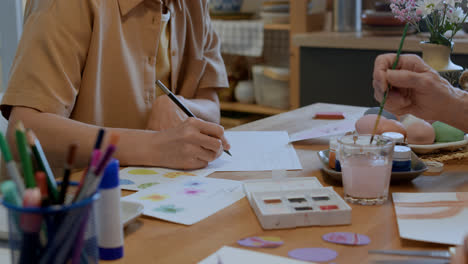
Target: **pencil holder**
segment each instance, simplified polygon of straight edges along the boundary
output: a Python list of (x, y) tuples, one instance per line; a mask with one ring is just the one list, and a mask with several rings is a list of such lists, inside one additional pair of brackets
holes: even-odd
[(96, 225), (95, 203), (99, 198), (99, 193), (96, 193), (91, 197), (69, 205), (53, 205), (48, 207), (38, 208), (28, 208), (18, 207), (3, 201), (3, 205), (7, 208), (9, 225), (9, 244), (11, 251), (11, 255), (12, 263), (29, 264), (29, 263), (52, 264), (75, 263), (98, 263), (99, 258)]

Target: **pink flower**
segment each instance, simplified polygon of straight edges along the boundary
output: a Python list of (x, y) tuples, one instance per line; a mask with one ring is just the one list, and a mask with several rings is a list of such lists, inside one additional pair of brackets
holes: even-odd
[(397, 18), (401, 21), (405, 21), (412, 24), (416, 24), (421, 18), (421, 14), (418, 10), (417, 7), (416, 0), (391, 0), (391, 4), (390, 6), (396, 18)]

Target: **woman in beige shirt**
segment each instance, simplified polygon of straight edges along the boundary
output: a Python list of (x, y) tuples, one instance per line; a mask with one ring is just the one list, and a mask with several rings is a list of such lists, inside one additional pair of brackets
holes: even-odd
[[(18, 120), (22, 120), (27, 128), (32, 128), (43, 145), (48, 156), (57, 166), (63, 164), (67, 147), (72, 142), (79, 142), (78, 164), (85, 165), (89, 157), (98, 129), (102, 127), (120, 134), (120, 140), (116, 156), (123, 165), (143, 165), (185, 169), (202, 168), (222, 153), (222, 149), (230, 148), (224, 136), (224, 129), (215, 123), (219, 122), (219, 103), (216, 90), (228, 86), (224, 64), (220, 54), (219, 41), (212, 27), (206, 0), (29, 0), (26, 8), (24, 30), (12, 68), (8, 87), (0, 107), (3, 115), (10, 120), (8, 131), (9, 142), (13, 144), (14, 126)], [(199, 119), (186, 117), (166, 96), (161, 94), (154, 84), (157, 79), (162, 80)]]

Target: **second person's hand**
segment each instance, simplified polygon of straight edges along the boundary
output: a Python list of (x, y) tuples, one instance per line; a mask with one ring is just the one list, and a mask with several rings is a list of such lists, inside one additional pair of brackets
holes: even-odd
[(453, 99), (457, 91), (444, 79), (434, 70), (425, 63), (419, 56), (413, 55), (401, 55), (399, 62), (395, 70), (389, 69), (395, 59), (396, 54), (385, 54), (377, 57), (375, 63), (373, 77), (374, 95), (377, 101), (381, 102), (384, 92), (387, 88), (388, 84), (392, 85), (387, 98), (385, 109), (395, 114), (399, 115), (409, 113), (425, 119), (439, 120), (445, 118), (441, 116), (445, 111), (447, 106)]

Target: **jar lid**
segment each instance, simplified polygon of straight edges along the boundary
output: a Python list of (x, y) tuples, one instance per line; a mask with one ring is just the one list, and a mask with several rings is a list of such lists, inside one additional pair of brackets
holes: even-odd
[(396, 132), (386, 132), (381, 135), (387, 137), (388, 137), (392, 139), (395, 143), (404, 143), (404, 135), (400, 133)]
[(396, 145), (394, 148), (394, 152), (393, 157), (394, 159), (403, 160), (410, 160), (411, 158), (411, 150), (409, 147), (405, 146)]

